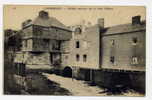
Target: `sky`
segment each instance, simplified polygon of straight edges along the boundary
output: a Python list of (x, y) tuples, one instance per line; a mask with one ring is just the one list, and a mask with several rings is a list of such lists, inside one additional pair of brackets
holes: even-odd
[(143, 6), (56, 6), (30, 5), (5, 5), (3, 9), (3, 28), (6, 29), (13, 29), (17, 30), (21, 29), (21, 23), (26, 20), (29, 19), (33, 19), (37, 17), (39, 11), (44, 10), (48, 12), (50, 17), (56, 17), (56, 19), (57, 19), (65, 25), (68, 26), (80, 23), (83, 20), (85, 20), (85, 22), (91, 22), (92, 24), (92, 25), (97, 23), (97, 19), (100, 18), (104, 18), (105, 27), (128, 23), (131, 23), (132, 16), (135, 16), (140, 15), (142, 20), (145, 20), (146, 18), (146, 8)]

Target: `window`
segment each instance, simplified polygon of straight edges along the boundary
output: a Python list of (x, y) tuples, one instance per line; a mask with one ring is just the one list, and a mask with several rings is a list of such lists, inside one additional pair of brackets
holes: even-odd
[(34, 32), (35, 36), (41, 36), (43, 32), (43, 28), (40, 26), (36, 26), (35, 24), (34, 28)]
[(87, 54), (83, 55), (83, 61), (86, 62), (87, 60), (87, 55), (85, 55)]
[(115, 45), (115, 40), (111, 40), (111, 45)]
[(113, 63), (115, 62), (115, 60), (114, 56), (111, 56), (110, 58), (110, 62)]
[(79, 41), (76, 41), (76, 48), (80, 48), (80, 44)]
[(81, 28), (76, 28), (75, 30), (75, 34), (81, 34), (82, 31)]
[(133, 41), (133, 45), (137, 45), (138, 40), (137, 37), (135, 37), (131, 40)]
[(132, 64), (138, 64), (138, 58), (137, 57), (133, 57), (132, 60)]
[(43, 42), (44, 43), (43, 46), (47, 48), (49, 47), (49, 39), (44, 39)]
[(61, 45), (61, 41), (57, 41), (59, 40), (55, 41), (54, 42), (52, 45), (52, 49), (55, 50), (60, 50)]
[(76, 61), (79, 61), (80, 59), (80, 57), (78, 53), (76, 56)]
[(44, 39), (42, 40), (46, 43), (49, 43), (49, 39)]

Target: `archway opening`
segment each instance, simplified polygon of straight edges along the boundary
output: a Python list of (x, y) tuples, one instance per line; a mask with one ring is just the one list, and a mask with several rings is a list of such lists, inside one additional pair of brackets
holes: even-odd
[(65, 67), (63, 71), (63, 76), (66, 77), (72, 77), (72, 68), (68, 67)]

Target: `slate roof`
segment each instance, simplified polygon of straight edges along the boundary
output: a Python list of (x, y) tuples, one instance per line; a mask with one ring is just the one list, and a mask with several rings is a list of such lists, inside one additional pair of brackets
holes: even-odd
[(34, 25), (38, 25), (42, 26), (49, 27), (51, 26), (60, 28), (68, 30), (71, 30), (63, 24), (55, 18), (54, 17), (42, 18), (38, 17), (34, 19), (33, 22)]
[[(54, 17), (42, 18), (38, 16), (39, 17), (37, 17), (33, 20), (32, 20), (25, 25), (26, 26), (28, 26), (32, 24), (34, 25), (38, 25), (46, 27), (52, 27), (50, 26), (55, 27), (67, 30), (71, 31), (70, 28), (69, 28), (63, 24), (55, 18)], [(29, 20), (25, 21), (26, 22)]]
[(127, 24), (118, 25), (110, 27), (105, 28), (103, 34), (104, 35), (118, 34), (119, 32), (119, 34), (122, 33), (131, 32), (135, 31), (144, 30), (146, 29), (146, 25), (144, 20), (143, 22), (140, 23), (142, 24), (132, 25), (131, 23)]

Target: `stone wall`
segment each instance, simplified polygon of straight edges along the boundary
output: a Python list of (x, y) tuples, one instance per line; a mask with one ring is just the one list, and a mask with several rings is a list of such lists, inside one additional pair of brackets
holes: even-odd
[[(74, 36), (70, 41), (70, 52), (68, 62), (69, 62), (69, 66), (72, 66), (84, 68), (99, 69), (99, 27), (96, 25), (91, 27), (87, 29), (86, 30), (86, 31), (82, 33), (78, 36), (74, 35)], [(76, 42), (79, 41), (80, 48), (76, 48)], [(76, 55), (79, 55), (79, 61), (76, 60)], [(86, 61), (84, 61), (83, 55), (84, 55), (88, 56), (86, 57)], [(82, 38), (81, 36), (82, 34)]]
[(27, 53), (27, 59), (26, 63), (29, 64), (34, 64), (32, 65), (37, 64), (35, 65), (41, 64), (39, 65), (45, 64), (43, 65), (48, 64), (49, 66), (50, 62), (50, 54), (46, 52), (44, 53), (38, 53), (34, 52), (36, 53)]
[[(102, 68), (115, 69), (131, 70), (136, 71), (144, 71), (145, 69), (145, 36), (145, 31), (139, 31), (141, 32), (136, 32), (123, 34), (119, 34), (113, 35), (103, 36), (102, 39), (102, 44), (101, 48), (102, 56)], [(138, 58), (138, 64), (133, 64), (133, 56), (139, 57)], [(137, 39), (137, 43), (135, 46), (132, 39), (136, 37)], [(114, 56), (114, 63), (111, 62), (110, 59), (111, 56)], [(114, 44), (112, 47), (112, 42), (114, 39)]]

